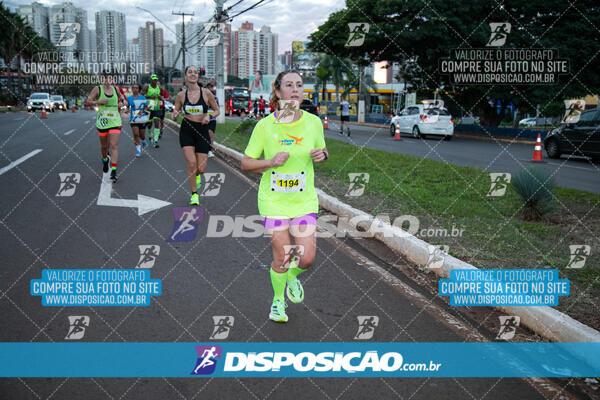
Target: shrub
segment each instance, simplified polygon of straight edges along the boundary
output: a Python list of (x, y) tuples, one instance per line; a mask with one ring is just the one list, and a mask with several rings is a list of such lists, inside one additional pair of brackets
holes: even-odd
[(540, 221), (543, 215), (553, 211), (555, 204), (553, 192), (554, 191), (555, 183), (553, 176), (548, 172), (540, 168), (532, 167), (528, 169), (522, 169), (512, 178), (512, 185), (523, 201), (523, 218), (528, 221)]

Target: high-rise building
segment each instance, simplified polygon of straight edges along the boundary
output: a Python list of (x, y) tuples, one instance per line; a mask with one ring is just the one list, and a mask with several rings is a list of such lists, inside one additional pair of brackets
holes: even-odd
[(284, 54), (279, 55), (282, 70), (290, 70), (292, 67), (292, 52), (290, 51), (285, 51)]
[(101, 57), (102, 61), (108, 63), (123, 62), (127, 50), (126, 27), (126, 23), (125, 14), (115, 11), (105, 11), (100, 11), (95, 13), (96, 29), (96, 40), (97, 50)]
[(241, 78), (247, 78), (254, 75), (258, 70), (264, 75), (270, 75), (278, 73), (278, 59), (277, 55), (278, 43), (278, 35), (272, 32), (270, 26), (262, 26), (260, 31), (254, 31), (253, 23), (247, 22), (242, 23), (241, 28), (237, 31), (233, 32), (231, 48), (231, 52), (232, 70), (233, 74)]
[(163, 49), (164, 57), (164, 63), (165, 67), (172, 68), (176, 58), (179, 48), (176, 44), (176, 43), (169, 41), (164, 41)]
[(131, 62), (132, 63), (139, 63), (141, 62), (139, 40), (138, 38), (134, 38), (132, 39), (127, 41), (127, 61)]
[(157, 67), (163, 67), (170, 66), (165, 62), (164, 55), (164, 37), (162, 28), (156, 28), (155, 22), (146, 22), (145, 26), (138, 29), (138, 36), (140, 51), (141, 62), (145, 63), (150, 65), (150, 70), (155, 72)]
[(89, 29), (89, 38), (88, 43), (89, 43), (88, 47), (90, 51), (91, 52), (95, 52), (97, 51), (96, 36), (96, 31), (95, 29), (91, 29), (90, 31)]
[(80, 8), (76, 7), (70, 2), (64, 2), (52, 6), (49, 10), (49, 30), (50, 40), (61, 52), (65, 58), (67, 64), (86, 61), (89, 47), (89, 34), (87, 22), (87, 11)]
[(29, 5), (22, 5), (17, 8), (17, 14), (21, 16), (36, 32), (40, 36), (50, 40), (50, 22), (49, 17), (50, 15), (49, 8), (37, 2), (34, 2)]

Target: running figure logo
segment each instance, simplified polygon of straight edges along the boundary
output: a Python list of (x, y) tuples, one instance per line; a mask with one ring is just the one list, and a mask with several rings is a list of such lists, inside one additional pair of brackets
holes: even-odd
[(490, 39), (486, 45), (486, 47), (498, 47), (504, 45), (506, 41), (507, 37), (511, 30), (511, 24), (507, 22), (503, 22), (501, 23), (489, 23), (491, 31)]
[(440, 109), (444, 108), (444, 102), (440, 99), (436, 99), (432, 100), (424, 100), (421, 102), (425, 105), (424, 109), (425, 113), (422, 117), (422, 122), (427, 123), (434, 123), (438, 122), (440, 113)]
[(85, 333), (86, 328), (89, 326), (90, 319), (89, 316), (68, 316), (69, 322), (69, 329), (65, 340), (78, 340), (83, 338)]
[(173, 207), (173, 211), (175, 220), (173, 230), (167, 241), (172, 242), (185, 242), (194, 240), (196, 236), (198, 225), (203, 220), (203, 209), (198, 207)]
[(507, 187), (511, 180), (511, 173), (490, 173), (491, 185), (490, 189), (487, 194), (488, 197), (499, 197), (504, 195)]
[(347, 42), (345, 43), (345, 47), (358, 47), (363, 45), (366, 36), (370, 28), (370, 24), (366, 23), (348, 23), (349, 31), (349, 36)]
[(196, 365), (191, 375), (207, 375), (211, 374), (215, 371), (217, 364), (217, 359), (220, 359), (222, 355), (222, 350), (221, 346), (211, 346), (201, 345), (199, 346), (195, 346), (198, 357)]
[(213, 316), (214, 329), (209, 339), (216, 340), (222, 340), (227, 339), (230, 332), (231, 328), (233, 328), (234, 322), (234, 316)]
[(80, 173), (59, 173), (60, 182), (60, 186), (58, 192), (55, 196), (62, 197), (68, 197), (72, 196), (75, 192), (78, 183), (80, 183)]
[(569, 245), (570, 253), (570, 259), (568, 265), (565, 267), (568, 269), (576, 269), (583, 268), (585, 264), (587, 258), (591, 252), (591, 246), (587, 245)]
[(74, 45), (76, 39), (81, 27), (79, 23), (58, 23), (61, 35), (56, 45), (62, 47), (66, 47)]
[(205, 180), (203, 190), (199, 194), (200, 196), (213, 197), (218, 195), (222, 186), (224, 182), (225, 174), (223, 173), (205, 173), (204, 176)]
[(442, 267), (444, 263), (445, 257), (449, 249), (449, 245), (428, 245), (428, 260), (426, 266), (427, 269), (437, 269)]
[(295, 100), (279, 100), (279, 104), (280, 108), (276, 113), (276, 123), (291, 123), (293, 119), (296, 112), (299, 108), (299, 103)]
[(140, 254), (139, 260), (135, 268), (141, 268), (148, 269), (153, 267), (157, 257), (160, 253), (160, 245), (140, 245), (138, 246)]
[(349, 188), (345, 195), (351, 197), (356, 197), (361, 196), (364, 192), (366, 185), (369, 181), (370, 174), (366, 173), (348, 173), (350, 182)]
[(378, 326), (379, 319), (378, 316), (357, 316), (358, 323), (359, 325), (357, 333), (354, 338), (358, 340), (367, 340), (372, 338), (376, 327)]
[(284, 245), (284, 260), (287, 260), (281, 268), (289, 269), (292, 262), (294, 263), (296, 267), (298, 266), (300, 261), (300, 257), (304, 255), (305, 252), (304, 245)]
[(516, 332), (516, 328), (520, 325), (520, 316), (499, 316), (500, 322), (500, 327), (498, 335), (496, 336), (496, 340), (509, 340), (513, 338)]
[(223, 31), (223, 24), (219, 23), (204, 23), (205, 41), (202, 46), (208, 46), (213, 47), (218, 45), (220, 41), (220, 35), (219, 33)]
[(581, 113), (585, 110), (585, 106), (586, 104), (585, 100), (581, 99), (582, 100), (564, 100), (565, 108), (565, 114), (563, 118), (562, 123), (576, 123), (579, 121)]

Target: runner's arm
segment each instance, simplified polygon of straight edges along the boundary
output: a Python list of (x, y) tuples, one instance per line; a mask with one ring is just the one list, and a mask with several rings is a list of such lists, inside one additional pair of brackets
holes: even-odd
[(244, 155), (241, 166), (244, 171), (250, 172), (261, 173), (271, 168), (283, 165), (289, 157), (289, 152), (278, 152), (273, 158), (261, 160), (257, 159)]
[(100, 104), (97, 100), (99, 96), (99, 90), (98, 86), (97, 86), (93, 88), (90, 94), (86, 100), (86, 103), (90, 105), (90, 106), (94, 106), (98, 104)]
[(183, 91), (180, 91), (177, 95), (175, 99), (174, 109), (172, 115), (174, 120), (177, 120), (178, 115), (182, 112), (181, 111), (183, 105), (184, 99), (184, 95), (185, 95)]

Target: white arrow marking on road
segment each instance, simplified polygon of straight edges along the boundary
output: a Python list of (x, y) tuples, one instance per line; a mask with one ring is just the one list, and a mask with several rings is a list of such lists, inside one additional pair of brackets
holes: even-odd
[(108, 173), (103, 175), (100, 191), (97, 202), (97, 205), (105, 206), (128, 207), (138, 208), (138, 215), (142, 215), (148, 212), (170, 205), (171, 203), (147, 196), (139, 194), (137, 200), (111, 198), (112, 186), (112, 182), (110, 179)]
[(1, 175), (13, 168), (42, 151), (42, 149), (37, 149), (8, 164), (7, 166), (0, 169), (0, 175)]
[(91, 122), (92, 121), (87, 120), (83, 123), (87, 124)]
[(68, 135), (74, 132), (75, 130), (76, 129), (72, 129), (64, 133), (64, 135)]

